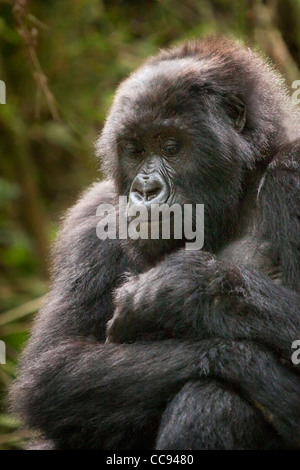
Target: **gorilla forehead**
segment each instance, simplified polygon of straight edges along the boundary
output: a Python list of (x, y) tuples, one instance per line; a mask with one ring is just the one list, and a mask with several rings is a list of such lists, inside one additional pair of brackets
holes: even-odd
[[(202, 60), (197, 60), (190, 58), (185, 59), (165, 60), (152, 64), (146, 64), (124, 81), (119, 88), (112, 111), (113, 115), (118, 115), (118, 125), (127, 127), (154, 124), (168, 126), (171, 117), (176, 126), (185, 127), (183, 122), (191, 120), (195, 106), (195, 90), (198, 94), (205, 91), (205, 87), (207, 71), (212, 69), (213, 63)], [(197, 110), (201, 105), (201, 100), (197, 100)]]

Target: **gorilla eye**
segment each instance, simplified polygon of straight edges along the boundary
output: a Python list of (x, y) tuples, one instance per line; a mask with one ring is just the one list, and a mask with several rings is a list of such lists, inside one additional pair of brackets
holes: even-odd
[(131, 156), (137, 156), (141, 154), (143, 150), (139, 144), (138, 142), (130, 141), (129, 141), (125, 143), (124, 150), (126, 155)]
[(177, 154), (180, 148), (180, 145), (178, 141), (174, 139), (168, 139), (164, 141), (163, 140), (161, 147), (162, 153), (168, 156), (172, 156)]

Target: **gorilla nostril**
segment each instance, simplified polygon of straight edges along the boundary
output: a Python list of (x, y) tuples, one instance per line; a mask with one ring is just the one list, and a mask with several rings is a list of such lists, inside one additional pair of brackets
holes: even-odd
[(149, 201), (153, 200), (154, 199), (158, 196), (161, 191), (161, 188), (157, 188), (151, 191), (147, 191), (146, 194), (146, 200)]
[(144, 196), (143, 192), (139, 191), (141, 190), (135, 189), (134, 189), (131, 194), (135, 201), (135, 203), (139, 203), (143, 201), (144, 200)]

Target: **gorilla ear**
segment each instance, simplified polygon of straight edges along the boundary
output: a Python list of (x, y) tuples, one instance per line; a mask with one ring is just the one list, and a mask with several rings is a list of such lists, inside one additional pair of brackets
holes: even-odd
[(240, 132), (243, 130), (246, 123), (246, 108), (243, 102), (236, 96), (231, 94), (228, 94), (224, 96), (226, 112), (233, 122), (234, 123), (234, 127)]

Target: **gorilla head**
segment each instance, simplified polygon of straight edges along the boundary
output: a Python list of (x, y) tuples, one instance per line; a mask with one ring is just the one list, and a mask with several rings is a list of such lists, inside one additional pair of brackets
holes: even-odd
[(143, 204), (149, 208), (154, 203), (205, 204), (205, 248), (215, 251), (234, 227), (237, 210), (250, 174), (260, 165), (268, 164), (268, 158), (283, 138), (284, 130), (283, 123), (287, 120), (286, 101), (281, 82), (276, 73), (253, 52), (225, 39), (210, 38), (202, 41), (190, 42), (181, 47), (160, 53), (157, 57), (150, 59), (137, 71), (121, 84), (97, 146), (106, 174), (115, 181), (119, 194), (128, 196), (129, 202)]

